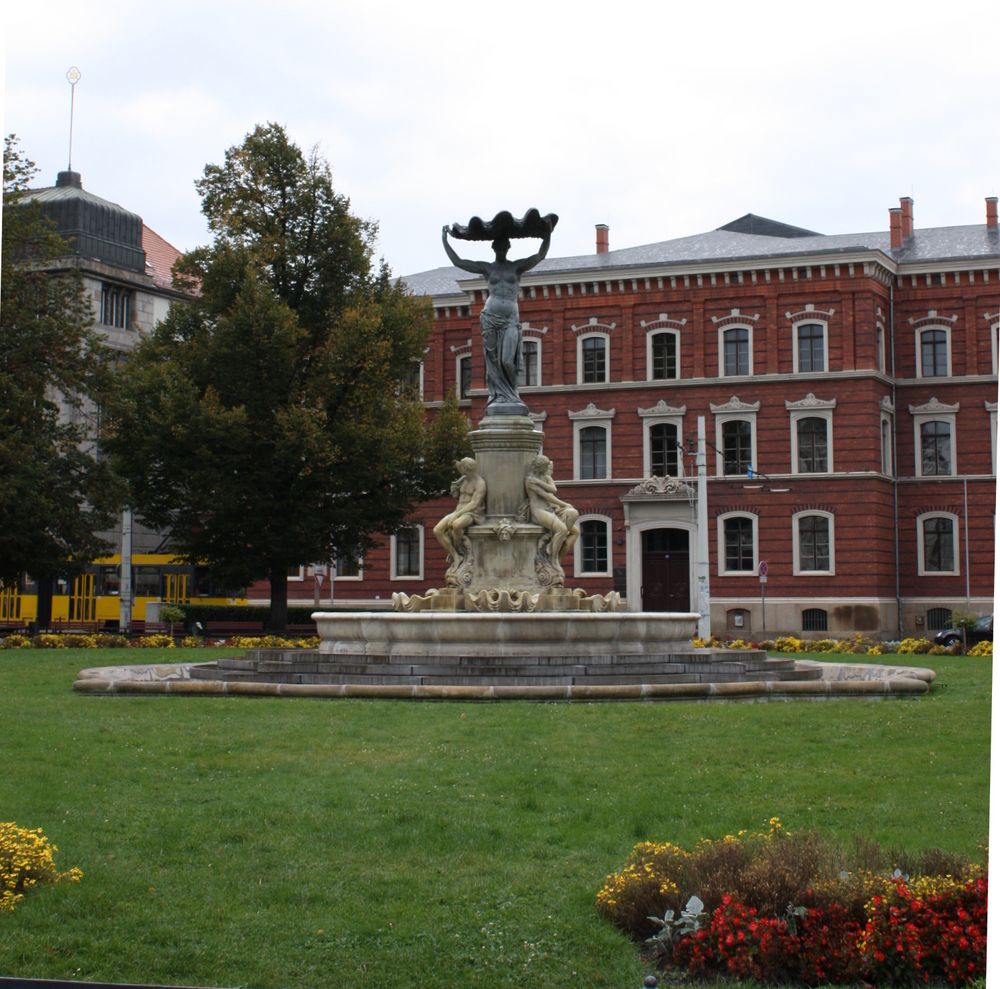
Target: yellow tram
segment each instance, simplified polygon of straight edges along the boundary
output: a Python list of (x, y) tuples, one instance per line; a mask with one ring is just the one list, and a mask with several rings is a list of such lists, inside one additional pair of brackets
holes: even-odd
[[(232, 595), (217, 586), (206, 566), (183, 562), (168, 553), (137, 553), (132, 556), (132, 618), (138, 622), (146, 619), (148, 604), (190, 604), (221, 605), (246, 604), (245, 597)], [(97, 623), (100, 627), (117, 628), (121, 617), (121, 556), (114, 554), (94, 560), (78, 576), (56, 580), (52, 595), (51, 618), (53, 623)], [(36, 621), (38, 616), (38, 586), (29, 576), (16, 583), (0, 583), (0, 625), (28, 624)]]

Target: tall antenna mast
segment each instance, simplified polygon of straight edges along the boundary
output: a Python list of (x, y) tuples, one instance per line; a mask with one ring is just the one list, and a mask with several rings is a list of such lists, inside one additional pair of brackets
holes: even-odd
[(69, 140), (68, 171), (72, 171), (72, 152), (73, 126), (75, 87), (81, 77), (81, 72), (77, 67), (73, 66), (66, 72), (66, 77), (71, 87), (70, 127), (69, 128)]

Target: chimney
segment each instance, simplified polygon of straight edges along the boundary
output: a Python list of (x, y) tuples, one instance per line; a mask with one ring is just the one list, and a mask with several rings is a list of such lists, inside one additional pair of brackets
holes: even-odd
[(986, 198), (986, 224), (988, 231), (998, 232), (998, 197), (994, 196)]
[(889, 208), (890, 222), (890, 246), (893, 250), (901, 248), (903, 243), (902, 228), (902, 224), (903, 220), (901, 207)]
[(913, 199), (910, 197), (900, 197), (900, 205), (902, 212), (902, 219), (901, 230), (903, 241), (913, 236), (914, 229), (913, 222)]
[(609, 249), (609, 228), (607, 224), (599, 223), (595, 225), (596, 231), (596, 253), (601, 254), (608, 253)]

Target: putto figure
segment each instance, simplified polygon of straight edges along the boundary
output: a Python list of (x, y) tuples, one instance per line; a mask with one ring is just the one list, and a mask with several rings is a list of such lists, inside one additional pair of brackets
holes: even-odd
[(451, 494), (458, 500), (455, 509), (439, 521), (432, 531), (448, 555), (451, 566), (449, 573), (464, 556), (466, 540), (465, 532), (468, 527), (483, 520), (486, 496), (486, 483), (480, 474), (476, 460), (467, 456), (455, 464), (461, 475), (451, 486)]
[[(442, 238), (445, 251), (454, 265), (469, 272), (483, 275), (488, 282), (489, 295), (480, 316), (486, 369), (486, 380), (489, 396), (486, 408), (486, 415), (526, 415), (529, 411), (518, 394), (518, 378), (522, 363), (521, 328), (517, 302), (521, 276), (545, 258), (549, 249), (551, 233), (558, 219), (554, 213), (543, 217), (533, 208), (518, 220), (506, 211), (499, 213), (489, 222), (474, 216), (467, 226), (452, 225), (443, 227)], [(462, 259), (448, 242), (449, 233), (455, 238), (469, 240), (490, 240), (496, 258), (493, 262)], [(508, 260), (511, 238), (540, 237), (542, 242), (539, 250), (531, 256), (515, 260)]]
[(541, 546), (545, 547), (543, 551), (553, 563), (558, 564), (561, 557), (573, 548), (581, 532), (578, 525), (579, 512), (568, 503), (558, 498), (556, 485), (552, 475), (552, 461), (544, 455), (539, 455), (534, 458), (525, 480), (525, 489), (528, 499), (531, 521), (547, 530), (547, 536), (542, 537)]

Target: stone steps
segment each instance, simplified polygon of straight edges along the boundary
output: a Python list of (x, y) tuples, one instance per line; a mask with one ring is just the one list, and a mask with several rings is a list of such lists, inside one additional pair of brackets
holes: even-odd
[(248, 682), (305, 684), (377, 684), (461, 686), (547, 686), (721, 683), (812, 680), (821, 678), (818, 668), (798, 667), (792, 659), (769, 659), (763, 651), (694, 650), (644, 655), (561, 655), (500, 657), (467, 655), (441, 656), (330, 654), (312, 650), (252, 649), (245, 657), (222, 659), (215, 663), (193, 666), (191, 679)]

